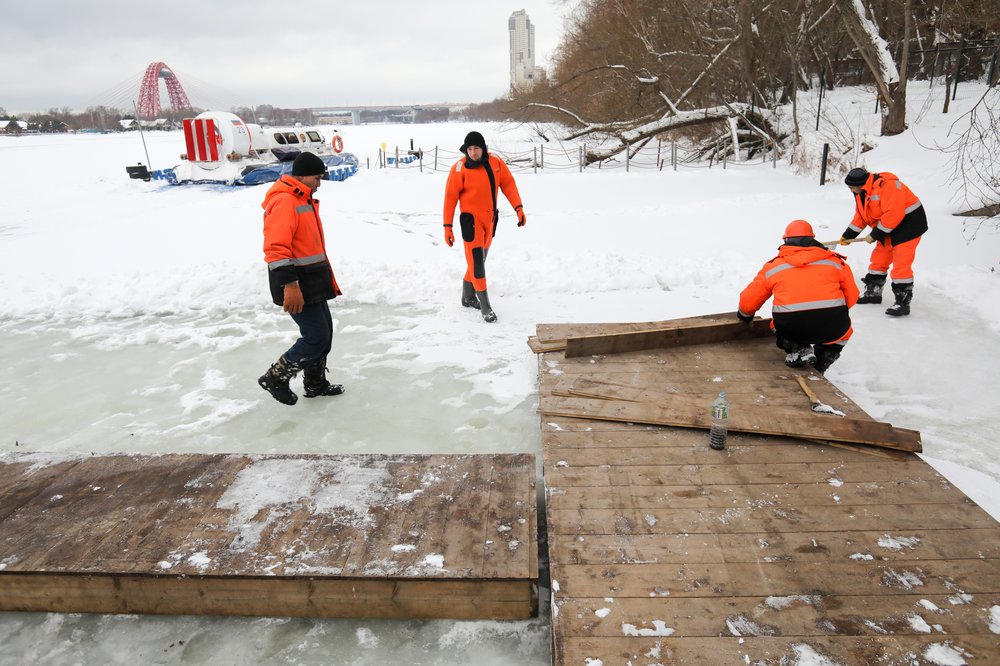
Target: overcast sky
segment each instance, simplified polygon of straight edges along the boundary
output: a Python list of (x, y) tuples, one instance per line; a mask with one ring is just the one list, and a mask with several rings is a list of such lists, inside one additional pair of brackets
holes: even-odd
[[(67, 107), (77, 110), (100, 104), (121, 106), (138, 97), (138, 82), (150, 62), (162, 61), (175, 71), (194, 105), (271, 105), (284, 107), (486, 101), (506, 93), (509, 83), (507, 19), (513, 11), (525, 9), (536, 28), (536, 63), (546, 67), (561, 39), (564, 19), (575, 2), (564, 0), (394, 0), (359, 0), (352, 2), (277, 3), (260, 0), (170, 0), (163, 2), (52, 0), (0, 0), (0, 106), (12, 114)], [(161, 83), (161, 104), (169, 105)]]

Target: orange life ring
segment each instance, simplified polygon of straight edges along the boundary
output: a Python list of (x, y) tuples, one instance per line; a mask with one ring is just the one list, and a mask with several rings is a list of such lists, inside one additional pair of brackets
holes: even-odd
[(343, 141), (340, 135), (336, 134), (332, 138), (332, 150), (336, 153), (342, 152), (343, 148)]

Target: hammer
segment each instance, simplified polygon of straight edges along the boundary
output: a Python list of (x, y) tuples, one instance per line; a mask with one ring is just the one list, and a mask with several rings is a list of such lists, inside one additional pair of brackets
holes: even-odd
[(808, 386), (805, 379), (800, 375), (796, 375), (796, 379), (802, 389), (810, 401), (810, 405), (813, 412), (837, 415), (843, 417), (844, 413), (832, 407), (821, 402), (813, 391)]

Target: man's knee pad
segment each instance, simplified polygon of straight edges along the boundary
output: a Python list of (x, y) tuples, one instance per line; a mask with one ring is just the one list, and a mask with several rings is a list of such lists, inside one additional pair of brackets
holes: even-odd
[(472, 242), (475, 237), (475, 219), (473, 214), (469, 213), (461, 213), (459, 218), (461, 229), (462, 237), (465, 242)]
[(485, 277), (485, 253), (483, 247), (476, 247), (471, 250), (473, 261), (473, 276), (478, 279), (481, 279)]

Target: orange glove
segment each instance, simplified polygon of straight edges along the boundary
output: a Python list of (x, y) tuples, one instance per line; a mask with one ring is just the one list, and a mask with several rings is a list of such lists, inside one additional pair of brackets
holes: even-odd
[(444, 236), (446, 244), (450, 247), (452, 247), (454, 243), (455, 239), (453, 231), (452, 225), (444, 225)]
[(523, 211), (522, 206), (518, 205), (515, 209), (518, 218), (518, 222), (517, 226), (521, 227), (525, 226), (526, 222), (526, 217)]

